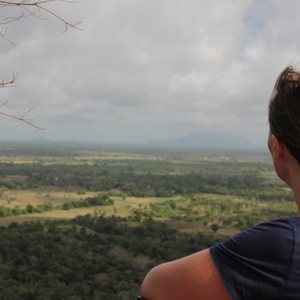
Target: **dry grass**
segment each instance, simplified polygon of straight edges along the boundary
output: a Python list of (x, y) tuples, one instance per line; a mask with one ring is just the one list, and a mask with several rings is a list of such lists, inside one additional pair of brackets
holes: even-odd
[(0, 206), (2, 205), (9, 208), (13, 208), (18, 204), (21, 208), (25, 208), (29, 204), (35, 206), (51, 202), (54, 206), (61, 205), (67, 202), (72, 201), (78, 201), (82, 198), (91, 197), (95, 196), (99, 193), (95, 192), (89, 192), (84, 195), (79, 195), (74, 192), (70, 192), (60, 191), (56, 189), (54, 190), (25, 190), (21, 191), (11, 190), (4, 192), (0, 200)]
[[(111, 196), (114, 201), (114, 206), (101, 206), (68, 210), (56, 210), (39, 214), (21, 215), (17, 216), (0, 218), (0, 225), (7, 225), (13, 222), (21, 223), (25, 221), (55, 219), (71, 219), (76, 217), (76, 216), (89, 214), (96, 215), (103, 215), (107, 216), (116, 215), (123, 217), (127, 217), (133, 214), (134, 209), (138, 209), (140, 204), (148, 205), (152, 202), (155, 202), (155, 199), (147, 198), (128, 197), (124, 202), (121, 197)], [(98, 195), (100, 192), (88, 192), (83, 195), (79, 195), (75, 192), (68, 191), (68, 188), (52, 188), (54, 189), (39, 190), (41, 189), (19, 191), (15, 190), (5, 191), (0, 199), (0, 205), (13, 209), (17, 205), (24, 209), (29, 204), (35, 206), (51, 202), (54, 206), (61, 205), (67, 202), (74, 201), (78, 201), (82, 198), (92, 197)]]
[(97, 155), (93, 154), (93, 156), (90, 151), (86, 151), (88, 155), (82, 155), (74, 157), (71, 159), (67, 157), (37, 156), (32, 155), (18, 156), (0, 156), (0, 163), (9, 163), (13, 162), (15, 164), (25, 164), (40, 163), (44, 165), (62, 164), (69, 165), (92, 164), (96, 161), (105, 161), (122, 160), (126, 161), (127, 160), (156, 160), (157, 158), (151, 155), (132, 154), (124, 153), (120, 153), (102, 152)]
[[(69, 210), (56, 210), (39, 214), (21, 215), (17, 216), (0, 218), (0, 225), (8, 225), (13, 222), (21, 223), (27, 221), (43, 221), (47, 220), (70, 219), (74, 218), (80, 215), (84, 215), (89, 214), (98, 216), (103, 215), (108, 217), (114, 215), (125, 217), (133, 216), (136, 209), (146, 210), (150, 203), (157, 203), (172, 199), (177, 201), (181, 197), (163, 198), (150, 198), (128, 197), (124, 200), (119, 196), (111, 196), (111, 199), (114, 200), (114, 205), (110, 206), (100, 206), (85, 208), (81, 208)], [(74, 191), (67, 187), (62, 188), (48, 188), (43, 190), (39, 189), (34, 190), (12, 191), (12, 190), (4, 192), (0, 200), (0, 205), (13, 209), (17, 205), (24, 209), (29, 204), (35, 206), (48, 203), (50, 202), (55, 206), (61, 205), (67, 202), (74, 201), (78, 201), (82, 198), (93, 197), (100, 193), (98, 192), (88, 192), (83, 195), (79, 195)], [(204, 225), (202, 221), (187, 222), (185, 221), (175, 221), (166, 216), (167, 217), (157, 218), (157, 220), (168, 223), (174, 228), (181, 231), (189, 233), (195, 232), (212, 233), (212, 231), (209, 226)], [(239, 232), (239, 230), (232, 227), (230, 228), (221, 228), (214, 234), (219, 235), (231, 236)], [(220, 197), (216, 195), (208, 194), (204, 196), (213, 201)], [(241, 201), (238, 198), (234, 201)], [(141, 225), (143, 223), (135, 223)]]
[[(187, 222), (183, 221), (174, 221), (168, 222), (167, 220), (163, 220), (168, 223), (169, 223), (170, 226), (182, 232), (191, 233), (196, 233), (198, 232), (212, 234), (213, 232), (209, 226), (205, 226), (202, 221)], [(229, 228), (220, 228), (215, 234), (214, 232), (215, 235), (226, 236), (232, 236), (240, 232), (241, 231), (236, 228), (233, 227)]]

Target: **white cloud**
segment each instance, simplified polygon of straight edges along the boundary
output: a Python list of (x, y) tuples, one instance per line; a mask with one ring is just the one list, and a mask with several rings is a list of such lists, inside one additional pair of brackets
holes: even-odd
[(183, 136), (200, 130), (226, 130), (247, 137), (258, 143), (263, 143), (267, 130), (267, 102), (276, 78), (281, 70), (300, 52), (297, 39), (300, 23), (298, 14), (300, 3), (295, 0), (282, 1), (230, 0), (164, 0), (89, 0), (88, 4), (82, 0), (77, 4), (55, 3), (54, 10), (71, 22), (82, 21), (83, 32), (71, 29), (62, 35), (65, 26), (54, 18), (44, 21), (31, 19), (7, 25), (7, 34), (18, 46), (14, 47), (7, 44), (0, 56), (1, 71), (4, 76), (16, 72), (22, 74), (15, 88), (2, 90), (2, 99), (12, 99), (4, 109), (11, 113), (25, 110), (32, 105), (37, 109), (30, 114), (38, 125), (48, 127), (48, 132), (41, 132), (16, 123), (9, 119), (2, 119), (5, 130), (0, 134), (0, 138), (45, 136), (45, 138), (65, 140), (115, 141), (141, 142), (151, 139), (171, 138)]

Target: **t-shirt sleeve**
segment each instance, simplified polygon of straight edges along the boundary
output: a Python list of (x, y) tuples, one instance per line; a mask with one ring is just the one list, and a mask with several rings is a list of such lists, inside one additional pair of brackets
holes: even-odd
[(210, 252), (228, 290), (234, 300), (265, 299), (277, 299), (285, 285), (287, 280), (293, 256), (293, 250), (294, 236), (292, 226), (284, 218), (270, 222), (261, 224), (255, 227), (248, 229), (224, 242), (210, 248)]

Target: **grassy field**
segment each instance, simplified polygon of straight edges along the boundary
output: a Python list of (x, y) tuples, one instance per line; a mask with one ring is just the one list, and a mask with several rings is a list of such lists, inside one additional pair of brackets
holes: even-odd
[[(135, 211), (138, 209), (148, 210), (150, 204), (162, 203), (171, 199), (175, 201), (179, 201), (181, 197), (163, 198), (149, 198), (127, 197), (124, 201), (121, 197), (115, 196), (111, 196), (111, 199), (115, 201), (113, 206), (100, 206), (67, 210), (56, 210), (40, 214), (18, 215), (20, 216), (4, 217), (0, 218), (0, 225), (6, 226), (13, 222), (21, 223), (27, 221), (40, 221), (60, 219), (71, 219), (81, 215), (87, 215), (85, 214), (112, 216), (113, 215), (124, 217), (133, 216)], [(83, 198), (96, 196), (100, 192), (88, 192), (83, 195), (78, 195), (76, 192), (68, 191), (64, 189), (53, 188), (51, 189), (21, 190), (23, 191), (13, 190), (5, 191), (0, 199), (0, 205), (13, 209), (16, 205), (24, 208), (29, 204), (35, 206), (51, 202), (55, 206), (64, 204), (65, 202), (78, 201)], [(211, 229), (207, 226), (203, 225), (203, 222), (184, 222), (186, 221), (175, 222), (166, 217), (155, 218), (169, 223), (176, 229), (188, 232), (193, 232), (197, 231), (206, 232), (211, 232)], [(220, 230), (218, 234), (224, 234), (226, 235), (235, 233), (239, 231), (234, 228), (229, 230), (227, 229)]]
[(36, 206), (40, 204), (45, 204), (50, 202), (54, 205), (61, 205), (67, 202), (72, 201), (78, 201), (82, 198), (89, 197), (93, 197), (99, 193), (93, 192), (89, 192), (84, 195), (79, 195), (74, 192), (63, 191), (58, 189), (45, 189), (41, 190), (37, 189), (38, 190), (21, 190), (23, 191), (13, 190), (5, 191), (0, 199), (0, 205), (7, 206), (5, 207), (13, 208), (18, 204), (21, 208), (25, 208), (29, 204)]
[[(291, 216), (296, 215), (295, 203), (291, 202), (262, 204), (256, 201), (228, 195), (206, 194), (195, 195), (195, 200), (188, 197), (157, 198), (153, 197), (144, 198), (140, 197), (127, 197), (124, 201), (121, 196), (111, 194), (110, 198), (115, 201), (113, 206), (99, 206), (66, 210), (56, 210), (50, 211), (40, 214), (33, 214), (5, 217), (0, 218), (0, 225), (6, 226), (13, 222), (21, 223), (27, 221), (40, 221), (60, 219), (71, 219), (81, 215), (91, 214), (92, 215), (117, 216), (129, 218), (132, 221), (138, 212), (145, 213), (145, 212), (152, 213), (154, 219), (166, 222), (174, 228), (188, 233), (195, 232), (212, 233), (211, 225), (216, 224), (220, 225), (220, 229), (214, 234), (230, 236), (240, 232), (241, 228), (236, 227), (229, 224), (225, 225), (224, 220), (229, 216), (239, 219), (249, 215), (260, 216), (257, 221), (264, 221), (279, 217), (274, 213), (278, 211), (279, 216)], [(77, 201), (89, 197), (93, 197), (99, 194), (99, 192), (87, 192), (83, 196), (66, 188), (48, 188), (46, 189), (24, 190), (9, 190), (4, 192), (0, 198), (0, 206), (4, 206), (13, 209), (16, 205), (24, 209), (28, 204), (35, 206), (51, 202), (55, 206), (61, 205), (67, 202)], [(170, 209), (171, 201), (176, 207), (176, 209)], [(142, 224), (145, 217), (142, 217), (138, 224)], [(228, 205), (223, 209), (222, 205)]]
[[(135, 209), (137, 209), (142, 205), (147, 207), (151, 203), (157, 203), (171, 199), (169, 198), (146, 198), (128, 197), (123, 201), (121, 197), (115, 196), (111, 196), (111, 199), (115, 201), (113, 206), (100, 206), (85, 208), (81, 208), (69, 210), (56, 210), (39, 214), (22, 215), (10, 217), (4, 217), (0, 218), (0, 225), (7, 225), (12, 222), (16, 222), (20, 223), (26, 221), (53, 219), (70, 219), (80, 215), (93, 214), (101, 215), (103, 214), (107, 216), (116, 215), (123, 217), (127, 217), (131, 215)], [(51, 202), (55, 206), (61, 205), (67, 202), (76, 201), (89, 197), (93, 197), (102, 192), (87, 192), (83, 195), (78, 195), (78, 193), (57, 188), (50, 189), (22, 190), (23, 191), (13, 190), (5, 191), (0, 198), (0, 206), (4, 206), (13, 209), (16, 205), (24, 209), (28, 204), (35, 206)]]
[(24, 155), (11, 157), (9, 156), (0, 156), (0, 163), (4, 163), (25, 164), (40, 163), (44, 165), (62, 164), (66, 165), (87, 164), (93, 164), (98, 161), (129, 160), (161, 160), (161, 158), (150, 154), (149, 155), (121, 153), (105, 152), (101, 152), (96, 155), (92, 152), (90, 153), (88, 152), (76, 157), (63, 157), (41, 156), (35, 156), (31, 155), (23, 156)]
[[(216, 224), (220, 227), (215, 234), (232, 235), (259, 222), (267, 221), (279, 217), (289, 217), (297, 214), (295, 206), (290, 197), (287, 190), (277, 178), (270, 157), (263, 153), (237, 153), (228, 151), (221, 154), (214, 151), (195, 152), (183, 151), (153, 151), (137, 149), (124, 149), (117, 152), (96, 148), (53, 146), (2, 146), (0, 148), (0, 162), (2, 166), (0, 193), (0, 205), (11, 210), (18, 207), (19, 211), (26, 208), (29, 204), (34, 207), (50, 203), (57, 209), (43, 213), (13, 216), (0, 218), (0, 225), (7, 225), (13, 222), (21, 222), (34, 220), (67, 219), (86, 214), (125, 217), (134, 224), (142, 224), (147, 217), (166, 222), (175, 228), (187, 232), (203, 232), (212, 233), (211, 225)], [(110, 206), (100, 206), (80, 208), (66, 210), (56, 208), (70, 202), (77, 202), (88, 197), (94, 197), (102, 192), (96, 189), (107, 190), (114, 204)], [(161, 195), (162, 197), (128, 197), (128, 195)], [(164, 199), (163, 195), (173, 195), (180, 195)], [(106, 184), (101, 187), (102, 182), (113, 183), (113, 185)], [(258, 186), (260, 194), (255, 193)], [(262, 178), (257, 182), (256, 177)]]

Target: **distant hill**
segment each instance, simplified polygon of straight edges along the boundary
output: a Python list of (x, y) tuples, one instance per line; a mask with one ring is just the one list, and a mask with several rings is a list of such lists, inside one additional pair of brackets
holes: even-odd
[(202, 131), (177, 139), (173, 139), (160, 141), (156, 140), (151, 140), (145, 143), (141, 143), (137, 144), (133, 143), (124, 144), (120, 143), (120, 144), (113, 143), (109, 144), (103, 143), (91, 143), (75, 141), (53, 141), (41, 137), (26, 141), (8, 140), (2, 140), (1, 143), (16, 144), (23, 144), (47, 146), (72, 146), (81, 147), (90, 146), (95, 147), (99, 146), (104, 147), (109, 147), (114, 149), (118, 148), (118, 150), (126, 148), (152, 148), (150, 149), (167, 148), (177, 150), (190, 148), (190, 149), (229, 150), (248, 150), (252, 151), (267, 150), (261, 146), (260, 146), (250, 142), (250, 141), (243, 137), (228, 133)]
[(159, 141), (152, 140), (145, 143), (150, 146), (176, 147), (184, 148), (219, 149), (225, 149), (248, 150), (252, 150), (260, 148), (260, 147), (252, 143), (248, 140), (242, 137), (228, 133), (216, 132), (201, 131), (187, 136), (182, 138)]

